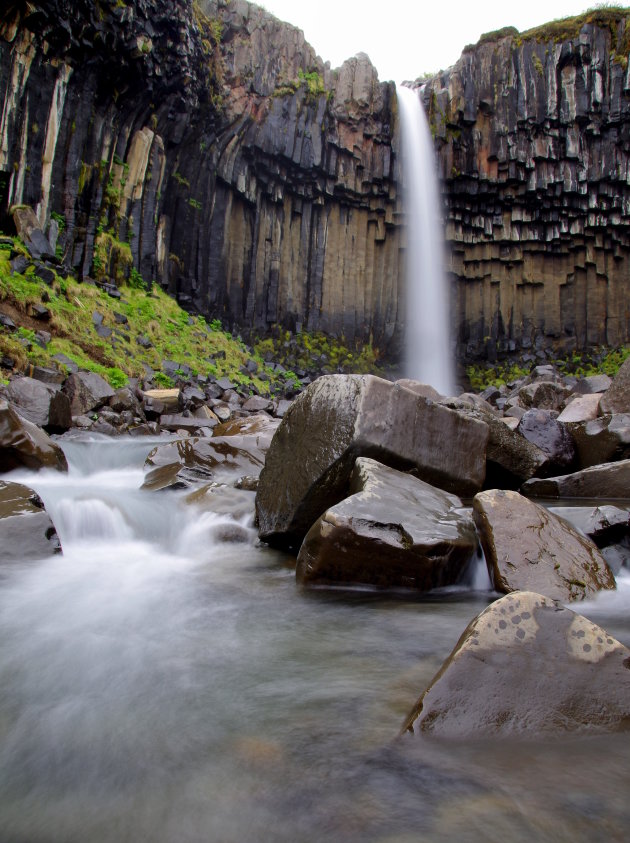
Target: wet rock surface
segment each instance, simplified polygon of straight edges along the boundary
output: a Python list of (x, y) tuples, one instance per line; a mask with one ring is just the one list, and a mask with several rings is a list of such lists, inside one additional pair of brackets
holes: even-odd
[(473, 514), (493, 585), (500, 592), (525, 591), (536, 590), (556, 600), (581, 600), (603, 589), (615, 589), (615, 580), (605, 560), (595, 545), (563, 520), (514, 491), (491, 490), (477, 494), (473, 501)]
[(630, 458), (616, 462), (605, 463), (593, 466), (574, 473), (543, 479), (532, 479), (523, 484), (522, 490), (524, 494), (531, 497), (554, 498), (571, 497), (575, 498), (628, 499), (630, 495)]
[(366, 455), (394, 467), (411, 469), (422, 479), (445, 490), (466, 494), (481, 488), (485, 472), (485, 451), (488, 434), (487, 425), (434, 403), (410, 391), (373, 376), (338, 376), (321, 377), (298, 397), (284, 417), (272, 441), (260, 479), (256, 502), (259, 535), (266, 541), (284, 544), (300, 543), (306, 533), (324, 511), (345, 497), (355, 458)]
[(405, 722), (402, 729), (443, 738), (471, 738), (489, 735), (514, 736), (534, 736), (573, 732), (589, 734), (630, 728), (630, 650), (589, 620), (559, 605), (548, 597), (528, 591), (518, 591), (495, 602), (471, 622), (450, 655)]
[(67, 471), (67, 462), (62, 450), (53, 441), (47, 434), (33, 423), (21, 417), (13, 406), (4, 400), (0, 398), (0, 471), (6, 472), (23, 467), (36, 470), (43, 468), (51, 468), (62, 471)]
[(0, 563), (18, 559), (26, 561), (43, 558), (61, 552), (61, 545), (55, 528), (40, 497), (31, 489), (19, 483), (0, 481)]
[(426, 591), (457, 582), (475, 550), (477, 541), (472, 520), (463, 510), (459, 498), (437, 489), (418, 479), (382, 465), (368, 458), (358, 458), (348, 484), (349, 497), (326, 511), (307, 533), (298, 555), (296, 575), (300, 584), (367, 584), (379, 587), (402, 587)]

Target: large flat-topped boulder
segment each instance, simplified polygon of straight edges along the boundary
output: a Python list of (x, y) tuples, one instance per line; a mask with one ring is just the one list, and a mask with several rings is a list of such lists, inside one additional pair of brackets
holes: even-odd
[(543, 733), (582, 732), (586, 733), (613, 732), (630, 728), (630, 650), (595, 624), (540, 594), (521, 591), (499, 599), (473, 620), (438, 673), (413, 709), (403, 727), (404, 731), (425, 733), (445, 738), (468, 738), (491, 734), (535, 737)]
[(424, 591), (457, 583), (477, 546), (476, 532), (470, 515), (464, 512), (459, 498), (436, 488), (410, 475), (385, 466), (369, 458), (358, 458), (350, 477), (349, 497), (327, 510), (308, 532), (299, 551), (296, 574), (300, 584), (367, 584), (379, 587), (405, 587)]
[(37, 470), (44, 468), (51, 468), (62, 471), (68, 471), (66, 458), (61, 448), (41, 429), (33, 423), (22, 417), (8, 401), (0, 399), (0, 472), (7, 472), (17, 468), (27, 468)]
[(477, 494), (473, 501), (473, 515), (484, 551), (489, 572), (495, 589), (502, 592), (533, 590), (562, 601), (583, 599), (603, 589), (615, 589), (615, 579), (606, 562), (595, 544), (576, 530), (567, 522), (551, 513), (543, 507), (514, 491), (490, 490)]
[(297, 545), (324, 511), (345, 497), (356, 457), (367, 456), (396, 468), (410, 469), (421, 479), (447, 491), (468, 496), (481, 488), (484, 479), (488, 429), (485, 423), (465, 416), (433, 402), (403, 387), (370, 375), (328, 375), (315, 380), (293, 403), (283, 419), (272, 441), (260, 479), (256, 502), (259, 533), (264, 540), (281, 545)]

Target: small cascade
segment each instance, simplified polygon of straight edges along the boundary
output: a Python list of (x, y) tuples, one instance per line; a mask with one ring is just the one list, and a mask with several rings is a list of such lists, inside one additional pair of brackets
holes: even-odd
[(444, 240), (439, 217), (440, 202), (433, 146), (429, 127), (417, 92), (399, 85), (397, 91), (402, 139), (403, 175), (402, 193), (407, 217), (407, 231), (406, 292), (407, 298), (405, 375), (431, 385), (444, 395), (451, 395), (455, 392), (453, 366), (450, 347), (450, 330), (448, 286), (444, 268)]

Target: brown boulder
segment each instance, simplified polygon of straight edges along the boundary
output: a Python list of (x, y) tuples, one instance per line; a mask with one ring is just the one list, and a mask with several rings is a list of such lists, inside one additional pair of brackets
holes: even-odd
[(358, 456), (367, 456), (396, 468), (411, 469), (418, 477), (442, 489), (460, 494), (472, 494), (481, 487), (485, 473), (485, 457), (488, 429), (484, 423), (446, 408), (395, 384), (370, 375), (328, 375), (318, 379), (297, 397), (284, 417), (272, 441), (261, 476), (256, 501), (259, 534), (265, 541), (292, 546), (298, 544), (321, 514), (346, 496), (351, 471)]
[(40, 497), (31, 489), (22, 484), (0, 481), (0, 563), (38, 559), (61, 552), (61, 547), (57, 533)]
[(615, 579), (602, 555), (595, 545), (566, 522), (536, 503), (513, 491), (491, 490), (476, 495), (473, 501), (473, 515), (484, 551), (491, 579), (496, 590), (507, 593), (519, 590), (533, 590), (562, 601), (583, 599), (603, 589), (615, 589)]
[(489, 735), (519, 736), (579, 732), (589, 734), (627, 729), (630, 724), (630, 650), (592, 622), (540, 594), (522, 591), (506, 596), (492, 604), (469, 625), (446, 661), (405, 722), (402, 731), (419, 732), (445, 738), (468, 738)]
[(523, 494), (531, 497), (554, 498), (612, 498), (626, 499), (630, 498), (630, 458), (616, 462), (611, 462), (589, 467), (573, 473), (544, 479), (532, 479), (523, 484), (521, 490)]
[(61, 471), (67, 471), (68, 467), (64, 453), (50, 438), (47, 434), (36, 425), (20, 416), (16, 410), (5, 400), (0, 399), (0, 471), (5, 472), (24, 467), (37, 470), (44, 468), (51, 468)]
[(297, 581), (302, 584), (362, 583), (382, 587), (406, 587), (424, 591), (457, 583), (478, 544), (472, 519), (461, 510), (462, 504), (459, 498), (435, 488), (412, 476), (382, 465), (368, 458), (358, 458), (350, 479), (349, 490), (350, 496), (324, 513), (308, 532), (300, 549), (297, 562)]
[(584, 468), (603, 463), (624, 459), (630, 457), (630, 414), (621, 414), (609, 415), (587, 421), (571, 423), (567, 426), (576, 445), (578, 468)]
[(85, 414), (104, 405), (114, 396), (115, 392), (105, 379), (93, 372), (80, 371), (69, 375), (63, 386), (63, 390), (70, 400), (72, 415), (76, 416)]

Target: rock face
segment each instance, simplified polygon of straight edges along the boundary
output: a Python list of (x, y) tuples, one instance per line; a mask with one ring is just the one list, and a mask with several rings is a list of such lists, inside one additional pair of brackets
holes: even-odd
[[(229, 324), (262, 332), (275, 325), (330, 332), (396, 353), (405, 327), (401, 266), (405, 243), (405, 218), (396, 186), (401, 179), (399, 124), (393, 83), (380, 83), (366, 55), (359, 54), (334, 71), (321, 62), (300, 31), (243, 0), (139, 0), (95, 3), (45, 0), (36, 4), (10, 3), (0, 15), (0, 96), (3, 116), (0, 141), (0, 226), (12, 205), (32, 205), (43, 232), (48, 232), (53, 211), (66, 221), (57, 243), (64, 262), (82, 275), (119, 283), (130, 275), (132, 266), (148, 281), (160, 283), (188, 307)], [(628, 149), (627, 17), (602, 11), (567, 29), (562, 41), (555, 33), (487, 38), (464, 53), (457, 65), (429, 81), (424, 96), (435, 134), (444, 186), (454, 299), (452, 333), (462, 353), (486, 355), (538, 345), (579, 346), (630, 340), (626, 282), (630, 271)]]
[(543, 733), (583, 732), (588, 734), (626, 729), (630, 726), (630, 650), (587, 619), (559, 606), (547, 597), (522, 590), (498, 600), (473, 620), (405, 723), (404, 730), (417, 731), (445, 738), (468, 738), (491, 734), (535, 737)]
[(382, 587), (405, 587), (424, 591), (456, 583), (477, 547), (477, 541), (472, 520), (464, 513), (459, 499), (413, 477), (382, 465), (372, 459), (358, 458), (349, 481), (350, 496), (324, 513), (308, 532), (299, 551), (296, 574), (300, 584), (362, 583)]
[(324, 511), (345, 497), (351, 472), (357, 456), (367, 456), (394, 467), (411, 469), (422, 479), (448, 491), (467, 495), (481, 488), (485, 472), (485, 451), (489, 431), (484, 423), (461, 415), (402, 387), (373, 376), (332, 375), (319, 378), (295, 400), (282, 420), (272, 441), (260, 479), (256, 503), (259, 533), (264, 540), (284, 544), (299, 544), (308, 530)]
[(62, 471), (67, 471), (68, 466), (64, 453), (50, 438), (47, 434), (31, 422), (21, 417), (7, 401), (0, 400), (0, 471), (7, 472), (17, 468), (28, 468), (38, 470), (42, 468), (52, 468)]
[(456, 65), (427, 82), (423, 97), (434, 132), (447, 207), (446, 227), (458, 322), (453, 327), (463, 353), (495, 356), (498, 352), (552, 345), (567, 350), (589, 344), (620, 344), (629, 338), (627, 280), (630, 276), (630, 184), (628, 180), (630, 107), (628, 65), (628, 14), (598, 10), (557, 26), (553, 24), (519, 35), (513, 28), (482, 37), (478, 45), (466, 49)]
[(21, 484), (0, 481), (0, 563), (18, 559), (23, 560), (39, 559), (62, 551), (57, 532), (38, 495), (31, 489)]
[(595, 545), (579, 533), (567, 522), (557, 517), (541, 506), (512, 491), (490, 490), (476, 495), (473, 501), (473, 513), (493, 584), (496, 590), (503, 592), (535, 590), (555, 599), (564, 600), (584, 599), (602, 589), (615, 589), (615, 580), (606, 562)]

